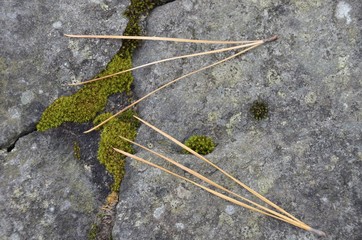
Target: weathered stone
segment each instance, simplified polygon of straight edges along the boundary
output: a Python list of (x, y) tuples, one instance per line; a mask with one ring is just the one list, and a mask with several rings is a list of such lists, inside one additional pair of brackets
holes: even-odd
[(120, 47), (121, 41), (71, 39), (64, 37), (64, 33), (83, 34), (122, 34), (128, 22), (123, 14), (130, 1), (67, 1), (58, 2), (40, 1), (31, 1), (23, 2), (10, 0), (0, 4), (1, 39), (0, 58), (0, 189), (0, 239), (87, 239), (87, 235), (98, 209), (103, 203), (110, 191), (111, 177), (97, 159), (97, 151), (99, 139), (99, 133), (82, 134), (91, 125), (67, 124), (60, 129), (44, 133), (34, 133), (35, 126), (45, 108), (59, 96), (68, 95), (74, 92), (73, 88), (66, 86), (69, 82), (79, 81), (93, 77), (104, 68)]
[[(361, 187), (362, 147), (361, 140), (362, 133), (361, 48), (361, 5), (359, 1), (203, 1), (179, 0), (157, 8), (148, 19), (148, 35), (186, 38), (235, 40), (267, 38), (275, 34), (279, 36), (279, 40), (260, 47), (245, 55), (213, 68), (187, 78), (147, 99), (138, 106), (140, 116), (178, 139), (183, 140), (194, 134), (210, 135), (218, 144), (214, 152), (207, 156), (214, 162), (313, 227), (323, 230), (333, 239), (361, 239), (362, 192)], [(318, 239), (314, 235), (286, 224), (236, 206), (230, 211), (230, 203), (222, 200), (162, 172), (131, 161), (121, 189), (117, 220), (113, 232), (113, 239)], [(135, 71), (135, 90), (139, 98), (164, 83), (191, 71), (221, 59), (228, 54), (203, 57), (159, 64), (155, 66)], [(138, 136), (138, 142), (170, 154), (176, 159), (186, 163), (213, 179), (234, 189), (240, 189), (206, 165), (191, 156), (180, 154), (180, 150), (145, 126), (141, 126)], [(190, 44), (179, 44), (160, 42), (145, 42), (135, 57), (135, 66), (168, 57), (211, 49), (212, 47)], [(270, 116), (265, 120), (255, 121), (249, 112), (250, 104), (259, 99), (268, 102)], [(137, 155), (154, 160), (147, 152), (139, 151)]]
[(86, 239), (88, 231), (104, 198), (91, 179), (91, 167), (83, 165), (79, 160), (74, 157), (73, 142), (65, 140), (64, 136), (71, 140), (71, 136), (63, 130), (54, 130), (46, 133), (33, 133), (23, 137), (18, 141), (15, 148), (9, 153), (1, 153), (0, 159), (0, 239)]
[(130, 1), (106, 1), (102, 0), (92, 1), (81, 0), (76, 2), (67, 0), (61, 2), (41, 1), (30, 1), (22, 2), (14, 0), (10, 0), (2, 3), (0, 7), (1, 36), (0, 63), (0, 148), (8, 147), (20, 136), (33, 130), (43, 111), (48, 105), (60, 96), (71, 92), (73, 88), (66, 86), (67, 83), (80, 81), (90, 78), (103, 69), (120, 46), (120, 41), (69, 39), (62, 35), (66, 33), (77, 34), (122, 34), (128, 22), (122, 13)]

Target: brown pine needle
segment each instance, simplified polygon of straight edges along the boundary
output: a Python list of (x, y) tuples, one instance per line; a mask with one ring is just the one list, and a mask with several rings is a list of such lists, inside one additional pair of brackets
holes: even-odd
[(257, 42), (260, 40), (248, 41), (236, 41), (204, 40), (176, 38), (163, 37), (147, 36), (131, 36), (109, 35), (83, 35), (63, 34), (67, 37), (76, 38), (82, 38), (103, 39), (121, 39), (138, 40), (142, 40), (161, 41), (182, 42), (187, 43), (191, 43), (212, 44), (241, 44)]
[(294, 222), (298, 224), (303, 224), (307, 227), (310, 227), (309, 226), (303, 223), (298, 222), (286, 216), (274, 211), (269, 209), (254, 202), (235, 193), (224, 187), (220, 185), (191, 169), (167, 157), (148, 148), (142, 145), (132, 141), (124, 137), (120, 136), (123, 140), (127, 141), (153, 154), (165, 160), (178, 167), (196, 177), (205, 182), (218, 188), (223, 191), (243, 200), (244, 201), (249, 203), (275, 216), (279, 220), (283, 219), (288, 222)]
[(270, 205), (284, 214), (298, 222), (303, 223), (295, 217), (284, 210), (266, 198), (237, 179), (230, 174), (228, 173), (212, 162), (185, 145), (171, 136), (142, 119), (136, 116), (133, 117), (135, 118), (154, 130), (170, 140), (184, 149), (200, 159), (212, 166), (216, 169), (235, 182), (239, 185), (241, 186), (261, 200)]
[(262, 39), (258, 42), (255, 42), (236, 46), (232, 47), (208, 51), (197, 53), (185, 55), (178, 56), (164, 59), (141, 65), (133, 68), (128, 69), (108, 75), (93, 79), (78, 83), (73, 83), (67, 85), (71, 86), (75, 86), (89, 83), (119, 75), (124, 73), (138, 69), (156, 64), (160, 63), (174, 60), (179, 59), (193, 57), (223, 52), (253, 46), (253, 45), (263, 43)]
[(312, 228), (281, 208), (260, 194), (243, 183), (235, 178), (212, 162), (180, 142), (171, 136), (159, 129), (142, 119), (136, 116), (132, 116), (154, 130), (170, 140), (184, 149), (193, 154), (193, 155), (206, 162), (218, 170), (251, 193), (258, 198), (273, 207), (292, 219), (294, 221), (301, 225), (303, 229), (310, 231), (320, 236), (325, 236), (327, 235), (323, 232)]
[(119, 149), (114, 148), (114, 150), (128, 157), (159, 169), (172, 175), (176, 177), (184, 180), (194, 185), (203, 189), (212, 194), (230, 202), (248, 209), (277, 219), (283, 221), (300, 228), (309, 231), (311, 231), (312, 228), (305, 224), (297, 222), (288, 218), (280, 218), (276, 216), (263, 211), (257, 208), (255, 208), (244, 203), (227, 196), (197, 183), (187, 178), (177, 174), (169, 170), (151, 162), (139, 157), (121, 150)]
[(147, 98), (153, 94), (174, 83), (184, 78), (196, 73), (212, 67), (222, 63), (238, 56), (246, 52), (263, 44), (263, 42), (256, 44), (252, 46), (233, 55), (221, 60), (209, 65), (196, 70), (186, 74), (167, 83), (147, 94), (141, 98), (137, 100), (112, 116), (107, 119), (94, 127), (84, 132), (84, 133), (88, 133), (98, 128), (106, 123), (115, 117), (119, 115), (130, 108)]

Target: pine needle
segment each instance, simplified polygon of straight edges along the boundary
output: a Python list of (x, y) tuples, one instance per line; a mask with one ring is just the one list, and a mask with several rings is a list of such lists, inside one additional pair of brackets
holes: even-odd
[(114, 150), (126, 156), (151, 166), (157, 168), (178, 178), (186, 181), (194, 185), (203, 189), (208, 192), (225, 200), (240, 206), (248, 209), (277, 219), (283, 221), (300, 228), (311, 232), (321, 236), (325, 236), (326, 235), (322, 232), (314, 229), (307, 225), (306, 224), (295, 221), (284, 216), (284, 218), (280, 218), (272, 214), (270, 214), (261, 210), (257, 208), (255, 208), (225, 195), (209, 188), (195, 182), (187, 178), (177, 174), (169, 170), (151, 162), (137, 156), (124, 151), (119, 149), (114, 148)]
[(171, 136), (142, 119), (136, 116), (133, 117), (140, 121), (142, 121), (141, 122), (162, 135), (168, 139), (200, 159), (212, 166), (219, 171), (232, 180), (245, 189), (264, 202), (268, 204), (287, 216), (295, 222), (296, 222), (302, 226), (303, 224), (303, 229), (310, 231), (316, 234), (321, 236), (325, 236), (325, 233), (319, 230), (314, 229), (309, 226), (298, 219), (277, 205), (266, 198), (237, 179), (230, 174), (225, 171), (212, 162), (188, 147)]
[(133, 117), (162, 135), (176, 144), (192, 154), (210, 165), (238, 184), (257, 197), (261, 200), (270, 205), (284, 214), (298, 222), (302, 223), (302, 222), (281, 208), (260, 194), (243, 183), (238, 180), (230, 174), (228, 173), (212, 162), (185, 145), (171, 136), (142, 119), (136, 116)]
[(219, 189), (245, 201), (265, 211), (263, 214), (273, 217), (279, 220), (285, 219), (284, 220), (289, 223), (293, 222), (295, 224), (301, 224), (306, 226), (304, 227), (309, 227), (309, 226), (303, 223), (299, 222), (296, 221), (279, 213), (269, 209), (241, 196), (218, 184), (202, 175), (183, 165), (177, 162), (172, 159), (154, 151), (142, 145), (132, 141), (124, 137), (120, 136), (122, 139), (131, 143), (163, 159), (178, 167), (194, 176), (207, 183)]
[(145, 64), (135, 67), (118, 72), (101, 77), (93, 79), (78, 83), (72, 83), (67, 85), (71, 86), (75, 86), (94, 82), (100, 80), (106, 79), (115, 76), (131, 71), (142, 68), (160, 63), (179, 59), (193, 57), (211, 54), (223, 52), (228, 51), (235, 50), (248, 47), (253, 46), (256, 44), (262, 43), (262, 41), (258, 41), (260, 42), (255, 42), (236, 46), (232, 47), (208, 51), (197, 53), (173, 57), (160, 60)]
[(94, 127), (84, 132), (84, 133), (88, 133), (98, 128), (106, 123), (115, 117), (119, 115), (130, 108), (147, 98), (157, 92), (174, 83), (175, 83), (180, 80), (196, 73), (207, 69), (227, 61), (240, 55), (246, 52), (263, 44), (263, 42), (259, 43), (256, 43), (256, 44), (252, 46), (233, 55), (221, 60), (209, 65), (196, 70), (188, 73), (167, 83), (147, 94), (141, 98), (137, 100), (112, 116), (107, 119)]
[[(250, 204), (256, 207), (251, 206), (243, 202), (234, 199), (195, 182), (185, 177), (179, 175), (158, 165), (126, 152), (119, 149), (114, 150), (131, 158), (157, 168), (201, 188), (210, 193), (223, 199), (248, 209), (274, 218), (283, 221), (300, 228), (311, 232), (320, 236), (326, 236), (324, 232), (312, 228), (284, 210), (254, 190), (244, 184), (206, 158), (197, 153), (166, 133), (158, 129), (154, 126), (138, 117), (134, 116), (137, 119), (192, 154), (202, 160), (206, 162), (261, 200), (282, 213), (271, 210), (237, 194), (211, 180), (191, 169), (186, 167), (170, 158), (151, 150), (126, 138), (121, 138), (169, 162), (205, 182)], [(111, 77), (148, 66), (164, 62), (173, 60), (229, 51), (247, 47), (247, 49), (242, 50), (235, 54), (214, 63), (188, 73), (167, 83), (147, 94), (115, 114), (101, 123), (85, 132), (86, 133), (96, 129), (120, 114), (153, 94), (174, 83), (184, 78), (227, 61), (263, 44), (264, 43), (276, 40), (278, 36), (274, 36), (268, 39), (251, 41), (225, 41), (199, 40), (175, 38), (140, 36), (122, 36), (100, 35), (78, 35), (65, 34), (66, 37), (80, 38), (115, 39), (151, 40), (152, 41), (166, 41), (190, 43), (213, 44), (240, 44), (237, 46), (179, 56), (168, 58), (156, 61), (98, 78), (70, 85), (79, 85), (93, 82)]]
[(74, 38), (82, 38), (103, 39), (121, 39), (138, 40), (142, 40), (161, 41), (182, 42), (186, 43), (190, 43), (211, 44), (241, 44), (257, 42), (260, 40), (246, 41), (230, 41), (208, 40), (196, 40), (192, 39), (174, 38), (165, 37), (147, 36), (130, 36), (108, 35), (83, 35), (63, 34), (67, 37)]

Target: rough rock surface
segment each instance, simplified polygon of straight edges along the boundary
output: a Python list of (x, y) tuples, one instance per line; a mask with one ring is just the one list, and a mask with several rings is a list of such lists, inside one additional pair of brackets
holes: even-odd
[(68, 39), (62, 35), (66, 33), (81, 34), (122, 34), (127, 23), (126, 19), (122, 14), (129, 2), (112, 0), (108, 1), (99, 0), (91, 1), (82, 0), (76, 2), (68, 0), (60, 2), (44, 1), (30, 1), (22, 2), (13, 0), (3, 2), (0, 6), (1, 37), (0, 60), (0, 148), (8, 147), (19, 137), (35, 129), (35, 125), (44, 109), (52, 102), (60, 96), (73, 90), (65, 85), (72, 81), (79, 81), (90, 78), (103, 69), (120, 46), (118, 41)]
[[(108, 187), (112, 180), (96, 158), (99, 139), (98, 133), (85, 135), (81, 133), (91, 125), (67, 124), (60, 129), (42, 133), (34, 132), (35, 126), (45, 108), (59, 96), (72, 93), (75, 89), (65, 86), (67, 82), (83, 80), (92, 77), (103, 69), (120, 47), (119, 41), (69, 39), (63, 36), (64, 33), (122, 34), (128, 21), (122, 15), (129, 4), (129, 0), (119, 1), (114, 0), (70, 1), (53, 2), (49, 1), (20, 1), (10, 0), (0, 3), (0, 43), (0, 144), (0, 239), (86, 239), (88, 230), (93, 222), (97, 211), (109, 192)], [(77, 151), (78, 145), (80, 149), (80, 160)]]
[[(243, 56), (188, 78), (142, 102), (138, 108), (140, 116), (182, 141), (194, 134), (205, 134), (214, 138), (218, 144), (214, 152), (206, 156), (211, 160), (310, 225), (326, 232), (329, 239), (361, 239), (362, 192), (361, 188), (362, 146), (362, 106), (361, 21), (362, 7), (360, 1), (223, 1), (179, 0), (160, 7), (154, 11), (148, 19), (148, 35), (205, 39), (256, 39), (269, 37), (275, 34), (280, 37), (278, 41), (262, 46)], [(113, 239), (318, 239), (314, 235), (286, 224), (230, 204), (162, 172), (130, 160), (117, 209), (117, 220), (113, 232)], [(214, 62), (228, 54), (169, 62), (135, 72), (136, 81), (135, 90), (139, 98), (164, 83), (190, 71)], [(193, 157), (180, 154), (179, 149), (145, 126), (140, 126), (138, 141), (144, 144), (152, 143), (155, 149), (165, 152), (234, 189), (238, 188), (212, 169)], [(152, 42), (146, 42), (136, 55), (135, 66), (171, 56), (210, 49), (206, 46)], [(269, 103), (269, 118), (261, 121), (253, 120), (249, 112), (250, 105), (259, 98)], [(139, 150), (137, 155), (152, 159), (147, 152)]]
[(72, 141), (64, 141), (63, 137), (70, 134), (63, 130), (55, 130), (47, 133), (33, 133), (21, 138), (11, 153), (0, 154), (0, 239), (86, 239), (88, 231), (103, 200), (100, 193), (90, 179), (91, 172), (89, 168), (85, 168), (81, 162), (74, 157)]

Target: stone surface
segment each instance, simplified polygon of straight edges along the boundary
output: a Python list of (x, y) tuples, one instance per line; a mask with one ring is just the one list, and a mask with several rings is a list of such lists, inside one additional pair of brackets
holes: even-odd
[(100, 191), (92, 181), (90, 167), (84, 166), (79, 159), (74, 158), (73, 147), (73, 141), (66, 141), (63, 136), (68, 136), (68, 140), (73, 139), (65, 130), (56, 130), (45, 133), (33, 133), (23, 137), (18, 141), (15, 148), (9, 153), (0, 153), (0, 239), (87, 239), (87, 235), (99, 207), (104, 199)]
[[(95, 219), (95, 215), (110, 191), (109, 186), (112, 182), (112, 178), (98, 162), (97, 155), (99, 136), (97, 132), (86, 135), (82, 133), (92, 124), (64, 124), (61, 129), (40, 133), (34, 132), (36, 124), (45, 108), (59, 96), (73, 93), (76, 88), (66, 87), (67, 83), (90, 78), (102, 70), (120, 47), (121, 41), (69, 39), (63, 36), (64, 33), (83, 34), (122, 34), (128, 22), (123, 14), (130, 1), (99, 0), (95, 1), (63, 1), (59, 2), (43, 1), (28, 1), (24, 2), (10, 0), (0, 4), (0, 39), (1, 43), (0, 54), (0, 205), (0, 239), (87, 239), (88, 231)], [(80, 151), (74, 150), (79, 147)]]
[(68, 0), (60, 2), (44, 1), (37, 1), (33, 0), (24, 2), (10, 0), (3, 2), (0, 6), (0, 39), (1, 43), (0, 56), (0, 148), (9, 147), (19, 137), (35, 129), (35, 124), (39, 119), (44, 109), (59, 96), (69, 93), (74, 89), (66, 86), (67, 83), (89, 79), (103, 69), (120, 46), (120, 41), (91, 40), (69, 39), (62, 35), (66, 33), (79, 34), (122, 34), (128, 21), (122, 14), (129, 1), (104, 0), (90, 1), (83, 0), (75, 2)]
[[(361, 239), (362, 193), (361, 189), (362, 145), (362, 110), (361, 19), (362, 7), (360, 1), (226, 1), (179, 0), (165, 5), (156, 9), (148, 19), (148, 35), (205, 39), (258, 39), (278, 35), (280, 40), (265, 45), (231, 61), (187, 78), (140, 103), (138, 109), (141, 117), (180, 140), (184, 140), (195, 133), (212, 136), (218, 144), (214, 152), (207, 156), (211, 160), (310, 225), (326, 232), (330, 239)], [(283, 223), (230, 204), (162, 172), (130, 160), (117, 209), (117, 219), (113, 232), (113, 239), (319, 239), (312, 234)], [(174, 61), (135, 71), (135, 91), (139, 98), (164, 83), (191, 71), (221, 59), (229, 54)], [(145, 126), (140, 127), (137, 141), (169, 154), (178, 160), (186, 163), (218, 182), (244, 193), (214, 170), (193, 157), (180, 154), (179, 149)], [(145, 42), (135, 55), (135, 66), (164, 58), (214, 48), (207, 46), (153, 42)], [(258, 98), (269, 103), (269, 116), (266, 120), (254, 121), (249, 112), (250, 105)], [(140, 150), (136, 155), (156, 160)]]

